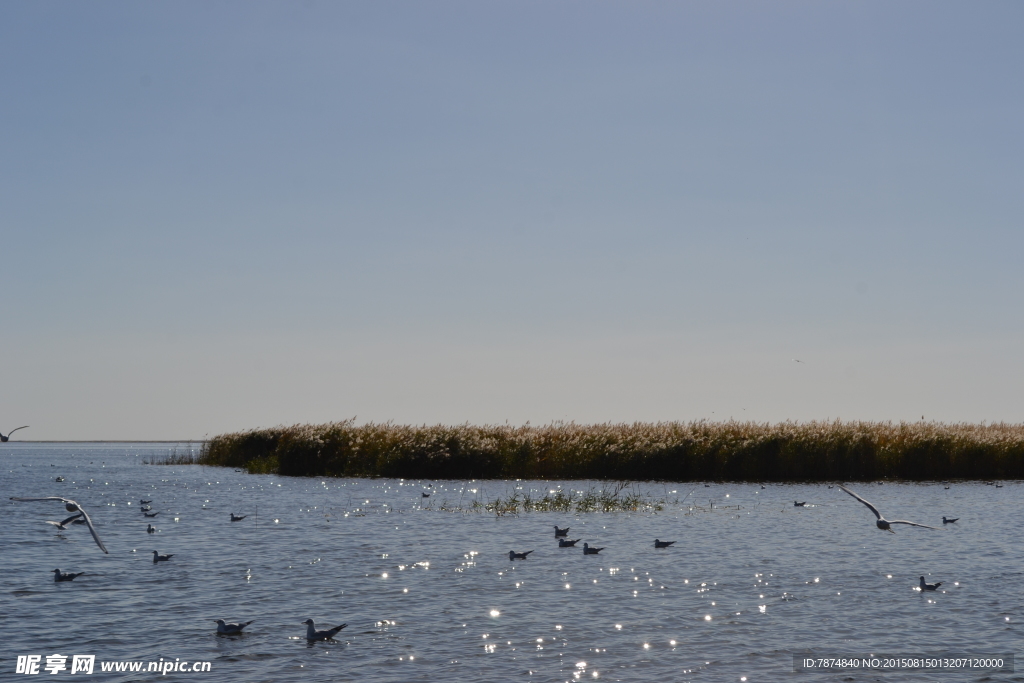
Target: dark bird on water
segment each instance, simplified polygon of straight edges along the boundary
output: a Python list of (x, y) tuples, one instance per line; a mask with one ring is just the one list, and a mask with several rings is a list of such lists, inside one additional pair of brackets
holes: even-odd
[(806, 505), (806, 501), (804, 502), (800, 502), (794, 501), (794, 506), (797, 507), (803, 507)]
[(248, 515), (235, 515), (234, 513), (230, 513), (230, 518), (232, 522), (236, 522), (244, 520), (247, 516)]
[(592, 554), (597, 554), (605, 548), (600, 548), (591, 547), (586, 543), (584, 543), (583, 552), (585, 555)]
[(147, 527), (147, 533), (154, 533), (157, 531), (156, 528), (151, 525), (153, 524), (148, 524)]
[(147, 512), (143, 512), (144, 516), (148, 518), (152, 518), (156, 517), (159, 513), (160, 512), (151, 512), (153, 513)]
[(246, 622), (236, 623), (226, 623), (223, 619), (213, 620), (218, 624), (217, 633), (230, 635), (242, 633), (243, 629), (254, 621), (254, 620)]
[(575, 547), (575, 545), (580, 539), (571, 540), (559, 538), (558, 543), (559, 547)]
[(153, 563), (168, 561), (175, 554), (159, 554), (157, 550), (153, 550)]
[(79, 576), (80, 576), (86, 572), (80, 572), (76, 573), (70, 572), (62, 572), (59, 568), (53, 570), (54, 574), (54, 581), (57, 582), (72, 581)]
[(151, 503), (153, 501), (151, 500), (146, 500), (140, 499), (140, 505), (147, 505)]
[(934, 591), (938, 589), (938, 587), (942, 585), (942, 582), (937, 582), (933, 584), (926, 583), (924, 578), (922, 575), (920, 578), (920, 591)]
[(563, 536), (567, 536), (569, 531), (570, 527), (560, 528), (556, 525), (554, 525), (555, 533), (555, 537)]
[(872, 504), (850, 490), (843, 486), (839, 485), (841, 489), (859, 501), (871, 510), (876, 516), (876, 524), (877, 528), (895, 533), (891, 528), (891, 524), (903, 524), (937, 530), (938, 528), (903, 520), (886, 520)]
[(426, 492), (421, 492), (421, 497), (425, 498), (429, 498), (431, 494)]
[(654, 546), (656, 548), (665, 548), (669, 547), (675, 543), (674, 541), (660, 541), (659, 539), (655, 539)]
[(527, 551), (519, 553), (514, 551), (509, 551), (509, 559), (511, 560), (522, 559), (526, 559), (528, 555), (535, 551), (531, 550), (532, 551)]
[[(80, 524), (83, 519), (88, 528), (97, 545), (104, 553), (108, 553), (97, 533), (89, 516), (79, 504), (72, 500), (61, 497), (51, 497), (33, 498), (11, 497), (11, 500), (24, 502), (45, 501), (55, 500), (63, 502), (68, 512), (79, 513), (68, 519)], [(66, 520), (60, 524), (65, 524), (68, 520)], [(81, 520), (77, 519), (80, 515)]]
[(308, 619), (302, 623), (307, 624), (307, 630), (306, 639), (309, 641), (329, 640), (341, 630), (347, 626), (347, 624), (343, 624), (334, 628), (325, 630), (316, 630), (313, 619)]
[(942, 520), (943, 524), (949, 524), (957, 522), (959, 518), (948, 518), (944, 516), (943, 516)]
[(11, 435), (15, 432), (21, 429), (28, 428), (28, 426), (23, 426), (10, 431), (6, 436), (0, 433), (0, 442), (8, 442)]

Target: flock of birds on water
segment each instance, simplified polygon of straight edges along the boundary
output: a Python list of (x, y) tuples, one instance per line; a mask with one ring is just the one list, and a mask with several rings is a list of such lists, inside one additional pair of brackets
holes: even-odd
[[(97, 545), (104, 553), (108, 553), (96, 530), (90, 517), (81, 505), (74, 500), (57, 496), (35, 498), (11, 497), (11, 500), (25, 502), (48, 501), (60, 501), (72, 515), (61, 521), (45, 521), (61, 531), (67, 530), (69, 524), (87, 526)], [(843, 485), (838, 485), (839, 488), (867, 507), (876, 517), (875, 524), (878, 529), (895, 533), (891, 525), (900, 524), (936, 530), (940, 528), (904, 520), (887, 520), (873, 504)], [(345, 623), (333, 628), (318, 630), (311, 618), (303, 622), (307, 627), (306, 640), (311, 642), (329, 640), (346, 627)], [(217, 635), (238, 635), (254, 621), (229, 623), (217, 618)], [(570, 527), (561, 528), (555, 525), (554, 534), (560, 548), (573, 547), (582, 539), (568, 539)], [(58, 568), (53, 570), (55, 582), (70, 582), (86, 572), (64, 572)], [(159, 512), (151, 512), (150, 500), (140, 499), (141, 510), (146, 518), (155, 518)], [(943, 582), (928, 583), (920, 576), (919, 591), (936, 591)], [(510, 561), (526, 560), (533, 550), (518, 552), (512, 549), (508, 554)], [(169, 561), (175, 554), (162, 554), (153, 549), (153, 564)], [(582, 548), (584, 555), (596, 555), (605, 549), (591, 546), (585, 542)], [(654, 539), (655, 549), (663, 549), (672, 546), (676, 542)], [(244, 521), (247, 515), (237, 515), (231, 512), (230, 522)], [(942, 517), (943, 525), (956, 523), (959, 518)], [(794, 501), (794, 507), (805, 507), (807, 502)], [(148, 523), (147, 533), (154, 533), (158, 530)], [(422, 497), (429, 497), (429, 493), (423, 492)], [(63, 477), (58, 477), (56, 481), (63, 481)]]

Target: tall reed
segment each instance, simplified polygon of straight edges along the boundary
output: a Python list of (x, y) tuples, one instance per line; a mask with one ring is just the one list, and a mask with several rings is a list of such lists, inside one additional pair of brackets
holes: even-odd
[(276, 472), (283, 475), (428, 478), (439, 479), (583, 479), (697, 481), (797, 481), (901, 479), (914, 480), (1024, 478), (1024, 424), (971, 424), (817, 421), (770, 424), (749, 422), (677, 422), (602, 424), (553, 423), (545, 426), (459, 425), (414, 426), (378, 423), (358, 425), (348, 420), (325, 424), (267, 428), (220, 435), (205, 443), (200, 460), (204, 464), (247, 468), (251, 472)]

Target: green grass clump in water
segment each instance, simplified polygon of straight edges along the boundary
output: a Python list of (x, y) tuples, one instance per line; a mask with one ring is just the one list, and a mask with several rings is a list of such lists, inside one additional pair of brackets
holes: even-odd
[(558, 479), (701, 481), (866, 481), (880, 479), (918, 480), (1024, 478), (1024, 424), (970, 424), (815, 421), (803, 423), (693, 422), (598, 424), (555, 423), (544, 426), (417, 426), (372, 423), (358, 426), (349, 420), (335, 423), (259, 429), (216, 436), (204, 445), (200, 463), (245, 468), (253, 472), (300, 476), (328, 476), (454, 479)]
[(471, 509), (483, 510), (502, 516), (531, 512), (556, 512), (570, 514), (596, 512), (661, 512), (665, 506), (665, 500), (645, 495), (634, 487), (627, 488), (628, 484), (621, 482), (611, 489), (603, 488), (599, 490), (593, 488), (579, 492), (558, 490), (550, 491), (540, 498), (533, 498), (528, 493), (514, 492), (488, 503), (473, 502)]

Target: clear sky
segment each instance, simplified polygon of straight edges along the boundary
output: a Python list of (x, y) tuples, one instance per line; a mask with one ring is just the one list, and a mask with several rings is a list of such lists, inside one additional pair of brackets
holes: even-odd
[(276, 2), (10, 2), (0, 3), (0, 432), (25, 424), (20, 439), (195, 438), (243, 428), (350, 418), (405, 423), (522, 423), (716, 419), (806, 420), (819, 418), (1020, 422), (1024, 417), (1024, 133), (1024, 4), (1017, 2)]

